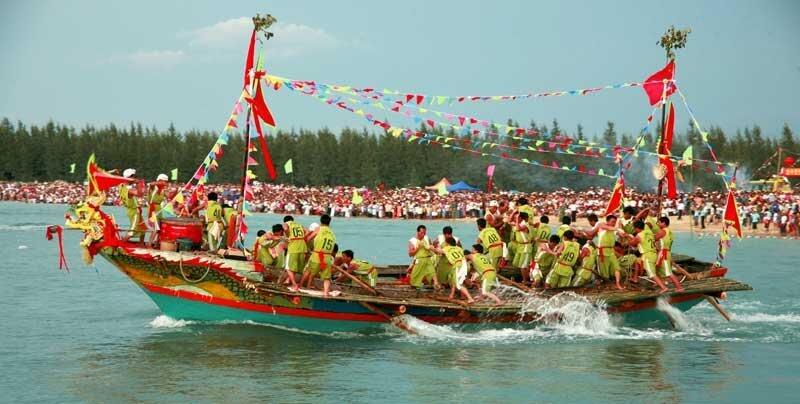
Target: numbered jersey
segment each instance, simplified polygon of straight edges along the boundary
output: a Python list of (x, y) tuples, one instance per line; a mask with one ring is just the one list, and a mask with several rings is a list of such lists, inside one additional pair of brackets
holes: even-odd
[(561, 264), (571, 267), (576, 263), (579, 256), (580, 246), (577, 242), (573, 241), (564, 241), (563, 243), (564, 247), (562, 251), (559, 256), (558, 261)]
[(451, 265), (454, 265), (459, 262), (465, 259), (462, 248), (455, 246), (451, 246), (447, 245), (443, 249), (446, 258)]
[(312, 262), (320, 262), (320, 257), (319, 253), (330, 255), (332, 254), (336, 239), (335, 235), (328, 226), (321, 226), (317, 234), (314, 238), (313, 247), (313, 252), (316, 254), (312, 254), (310, 258)]
[(472, 261), (473, 266), (478, 273), (482, 276), (487, 272), (495, 270), (491, 260), (483, 254), (474, 254)]
[(308, 251), (307, 245), (304, 239), (305, 235), (305, 231), (302, 225), (298, 224), (293, 221), (290, 221), (286, 223), (287, 225), (287, 229), (289, 240), (287, 251), (289, 253), (304, 253)]
[(502, 242), (499, 234), (496, 229), (490, 227), (486, 227), (480, 231), (479, 238), (484, 248), (484, 252), (488, 254), (493, 257), (497, 256), (498, 257), (502, 255)]

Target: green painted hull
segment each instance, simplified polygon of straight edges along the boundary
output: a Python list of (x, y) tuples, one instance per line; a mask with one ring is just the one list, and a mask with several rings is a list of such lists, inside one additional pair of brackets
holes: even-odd
[(320, 319), (261, 312), (210, 304), (152, 292), (145, 290), (147, 294), (155, 303), (164, 314), (174, 319), (210, 322), (251, 322), (276, 326), (289, 329), (324, 333), (339, 332), (355, 332), (373, 329), (380, 330), (385, 327), (385, 323)]

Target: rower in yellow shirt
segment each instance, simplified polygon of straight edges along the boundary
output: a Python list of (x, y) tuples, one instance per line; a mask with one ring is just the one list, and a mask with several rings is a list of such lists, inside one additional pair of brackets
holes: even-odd
[(497, 305), (501, 305), (502, 301), (491, 291), (497, 286), (496, 269), (490, 257), (484, 255), (484, 246), (476, 243), (470, 253), (466, 257), (472, 264), (474, 271), (473, 280), (480, 278), (481, 282), (480, 290), (482, 295), (475, 299), (477, 300), (488, 297), (494, 300)]
[(415, 236), (409, 240), (408, 255), (414, 258), (410, 272), (410, 285), (417, 288), (421, 288), (423, 284), (433, 282), (435, 288), (439, 289), (439, 284), (433, 264), (433, 257), (434, 251), (429, 239), (426, 234), (427, 230), (424, 225), (418, 225)]
[(498, 268), (500, 261), (503, 256), (503, 243), (497, 230), (493, 227), (488, 226), (486, 219), (480, 217), (477, 221), (477, 225), (479, 232), (478, 239), (478, 243), (482, 245), (481, 255), (485, 251), (487, 256), (491, 261), (494, 268)]
[(574, 239), (574, 234), (572, 230), (566, 230), (563, 234), (563, 239), (552, 254), (557, 257), (554, 267), (548, 275), (545, 281), (545, 285), (550, 288), (561, 288), (570, 286), (571, 281), (573, 274), (573, 268), (580, 254), (580, 246)]
[(328, 297), (330, 288), (334, 251), (336, 244), (336, 236), (330, 227), (331, 217), (324, 213), (320, 218), (320, 226), (309, 238), (313, 238), (313, 247), (305, 272), (301, 281), (301, 286), (305, 280), (306, 286), (310, 288), (315, 277), (319, 276), (323, 281), (323, 297)]
[(449, 272), (451, 291), (449, 296), (450, 300), (454, 298), (456, 289), (458, 289), (463, 297), (470, 303), (474, 303), (474, 300), (471, 296), (467, 288), (463, 285), (468, 273), (468, 263), (465, 256), (464, 250), (460, 247), (456, 245), (456, 241), (452, 236), (445, 239), (445, 245), (442, 249), (444, 255), (451, 267)]
[(306, 255), (308, 248), (306, 241), (306, 232), (302, 225), (295, 222), (293, 217), (288, 215), (283, 218), (284, 224), (284, 231), (288, 238), (288, 244), (285, 264), (286, 274), (292, 285), (291, 289), (295, 291), (299, 290), (299, 286), (297, 281), (295, 275), (303, 272), (306, 262)]
[(207, 197), (208, 200), (205, 209), (206, 235), (207, 235), (206, 239), (209, 251), (216, 252), (220, 247), (220, 243), (224, 227), (223, 222), (223, 212), (222, 207), (218, 202), (218, 195), (214, 192), (210, 192)]

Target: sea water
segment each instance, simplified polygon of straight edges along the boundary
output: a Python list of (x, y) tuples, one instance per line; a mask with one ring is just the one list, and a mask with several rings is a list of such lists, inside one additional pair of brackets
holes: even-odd
[[(0, 402), (105, 402), (148, 401), (171, 402), (582, 402), (615, 401), (638, 402), (718, 401), (731, 402), (795, 402), (800, 378), (800, 303), (799, 293), (800, 245), (797, 240), (749, 239), (734, 242), (725, 263), (730, 267), (729, 277), (751, 284), (756, 291), (731, 293), (723, 304), (734, 320), (728, 323), (706, 302), (683, 314), (662, 303), (659, 309), (675, 317), (677, 326), (628, 327), (577, 296), (564, 295), (557, 302), (530, 301), (531, 310), (553, 314), (537, 327), (480, 330), (433, 325), (412, 317), (403, 319), (419, 333), (411, 336), (390, 326), (380, 334), (319, 334), (246, 323), (207, 323), (177, 320), (164, 316), (139, 288), (101, 258), (88, 267), (81, 262), (76, 232), (67, 232), (64, 239), (70, 273), (57, 270), (57, 242), (44, 240), (45, 226), (62, 222), (65, 206), (0, 203), (0, 295), (3, 303), (0, 331)], [(354, 249), (356, 256), (379, 264), (407, 263), (406, 242), (420, 222), (335, 218), (332, 225), (341, 248)], [(716, 239), (677, 234), (675, 250), (705, 260), (714, 260)], [(477, 230), (472, 222), (425, 222), (433, 235), (449, 224), (466, 244), (476, 238)], [(258, 214), (249, 219), (252, 232), (279, 222), (279, 216)], [(113, 207), (109, 211), (124, 222), (123, 212)], [(298, 218), (305, 226), (316, 220), (312, 217)]]

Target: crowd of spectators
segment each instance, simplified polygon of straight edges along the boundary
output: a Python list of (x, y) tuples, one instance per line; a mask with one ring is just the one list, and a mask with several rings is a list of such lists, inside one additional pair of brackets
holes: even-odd
[[(511, 202), (524, 195), (541, 214), (559, 217), (568, 215), (576, 219), (592, 213), (602, 214), (610, 197), (611, 189), (595, 188), (579, 191), (563, 188), (550, 192), (534, 192), (530, 193), (504, 192), (490, 194), (483, 192), (464, 192), (441, 194), (436, 190), (420, 188), (374, 189), (341, 186), (303, 187), (275, 184), (255, 184), (251, 209), (258, 212), (300, 215), (316, 215), (327, 213), (333, 216), (416, 219), (457, 219), (483, 216), (490, 201)], [(784, 235), (800, 235), (800, 193), (778, 193), (740, 190), (737, 194), (742, 225), (750, 231), (775, 232)], [(724, 192), (698, 190), (692, 193), (681, 194), (677, 200), (664, 200), (662, 204), (664, 213), (679, 220), (689, 216), (699, 230), (722, 220), (726, 197)], [(73, 204), (81, 201), (86, 187), (80, 184), (57, 181), (46, 183), (30, 183), (8, 182), (0, 183), (0, 200), (21, 202)], [(656, 194), (627, 191), (625, 204), (642, 208), (654, 206)], [(239, 188), (232, 185), (206, 185), (206, 192), (216, 191), (226, 201), (238, 200)], [(107, 204), (117, 204), (116, 189), (108, 194)], [(174, 195), (178, 188), (178, 184), (171, 184), (169, 194)]]

